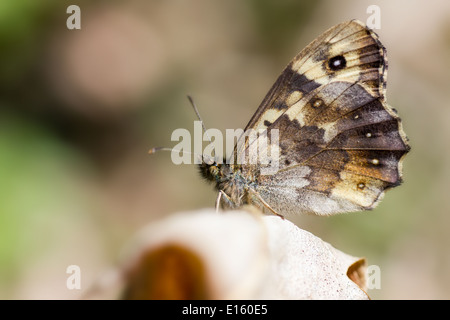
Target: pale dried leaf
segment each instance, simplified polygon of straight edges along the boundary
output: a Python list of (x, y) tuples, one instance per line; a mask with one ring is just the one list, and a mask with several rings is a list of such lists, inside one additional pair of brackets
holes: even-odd
[[(365, 259), (356, 258), (341, 252), (312, 234), (299, 228), (289, 221), (280, 218), (242, 210), (217, 213), (212, 210), (200, 210), (200, 211), (181, 213), (151, 224), (140, 232), (135, 239), (124, 249), (123, 263), (117, 270), (121, 274), (122, 298), (144, 299), (148, 298), (171, 299), (368, 299), (365, 289)], [(105, 289), (97, 293), (105, 294)]]

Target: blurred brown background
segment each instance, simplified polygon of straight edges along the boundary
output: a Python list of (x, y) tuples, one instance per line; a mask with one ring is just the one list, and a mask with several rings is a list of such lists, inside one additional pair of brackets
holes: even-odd
[[(143, 225), (176, 212), (214, 206), (215, 195), (212, 187), (203, 182), (193, 165), (175, 166), (166, 152), (150, 156), (146, 153), (153, 146), (174, 146), (169, 137), (175, 128), (192, 129), (195, 116), (185, 96), (193, 95), (207, 127), (220, 129), (244, 127), (274, 81), (293, 56), (323, 31), (340, 22), (354, 18), (366, 22), (368, 5), (377, 4), (381, 10), (381, 29), (377, 31), (389, 55), (388, 102), (398, 110), (413, 149), (404, 162), (404, 184), (387, 194), (380, 206), (373, 211), (326, 218), (297, 216), (288, 218), (346, 253), (366, 258), (381, 269), (381, 289), (369, 290), (370, 296), (376, 299), (450, 299), (450, 204), (449, 127), (450, 113), (450, 2), (445, 0), (345, 1), (204, 0), (190, 1), (120, 1), (0, 0), (0, 299), (77, 299), (99, 275), (115, 263), (125, 242)], [(68, 290), (66, 268), (73, 263), (81, 267), (82, 290)], [(81, 7), (81, 30), (68, 30), (66, 9), (71, 3)]]

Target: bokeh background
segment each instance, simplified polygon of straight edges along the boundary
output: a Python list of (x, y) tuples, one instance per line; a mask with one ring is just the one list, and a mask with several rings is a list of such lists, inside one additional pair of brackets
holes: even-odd
[[(367, 6), (377, 4), (381, 10), (381, 29), (376, 31), (389, 51), (388, 102), (398, 110), (413, 149), (404, 162), (404, 184), (388, 193), (382, 203), (374, 211), (330, 217), (295, 216), (287, 218), (348, 254), (365, 257), (381, 269), (381, 288), (368, 291), (371, 297), (377, 299), (450, 299), (450, 147), (450, 2), (446, 0), (344, 1), (207, 0), (123, 1), (0, 0), (0, 299), (78, 299), (96, 278), (116, 263), (124, 244), (142, 226), (176, 212), (214, 206), (215, 192), (199, 176), (194, 165), (175, 166), (166, 152), (149, 156), (146, 151), (155, 146), (174, 146), (169, 137), (174, 129), (185, 128), (192, 131), (195, 116), (185, 94), (193, 95), (207, 127), (220, 129), (244, 127), (274, 81), (293, 56), (323, 31), (340, 22), (354, 18), (367, 21)], [(66, 268), (73, 263), (81, 267), (81, 290), (68, 290)], [(81, 30), (68, 30), (66, 7), (76, 3), (81, 9)]]

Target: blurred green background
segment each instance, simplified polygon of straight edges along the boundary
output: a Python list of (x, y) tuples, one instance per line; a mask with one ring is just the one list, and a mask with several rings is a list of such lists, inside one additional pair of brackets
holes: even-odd
[[(271, 1), (267, 0), (123, 1), (0, 0), (0, 299), (77, 299), (99, 275), (115, 263), (124, 243), (145, 224), (176, 212), (214, 206), (215, 192), (199, 176), (194, 165), (174, 166), (168, 152), (149, 156), (146, 151), (155, 146), (174, 146), (169, 137), (175, 128), (192, 129), (195, 116), (186, 98), (187, 93), (194, 97), (207, 127), (220, 129), (244, 127), (274, 81), (291, 58), (318, 35), (333, 25), (352, 18), (367, 21), (367, 6), (377, 4), (381, 10), (381, 29), (377, 31), (389, 55), (388, 102), (398, 110), (412, 147), (404, 163), (404, 184), (388, 193), (378, 208), (370, 212), (324, 217), (296, 216), (287, 218), (348, 254), (365, 257), (381, 269), (381, 289), (370, 290), (369, 295), (376, 299), (450, 299), (450, 165), (450, 106), (450, 2), (445, 0), (345, 1)], [(79, 265), (82, 271), (82, 290), (68, 290), (66, 268), (72, 264)], [(75, 3), (81, 7), (81, 30), (68, 30), (66, 7)]]

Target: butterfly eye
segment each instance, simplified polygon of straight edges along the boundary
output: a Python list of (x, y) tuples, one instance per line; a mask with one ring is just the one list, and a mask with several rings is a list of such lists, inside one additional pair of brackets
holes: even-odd
[(211, 166), (209, 170), (210, 170), (210, 172), (213, 176), (217, 176), (219, 174), (219, 170), (217, 166), (213, 165), (215, 166)]
[(333, 71), (341, 70), (342, 69), (346, 67), (346, 60), (344, 56), (340, 55), (332, 58), (328, 61), (328, 67)]
[(365, 188), (365, 184), (361, 182), (362, 183), (360, 183), (357, 185), (358, 189), (363, 190)]

